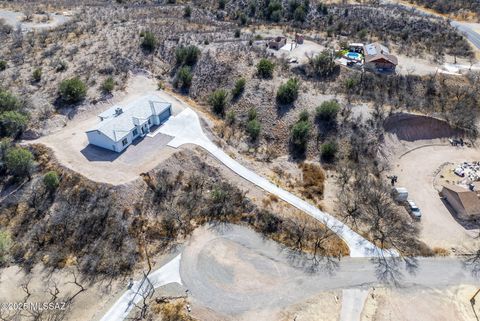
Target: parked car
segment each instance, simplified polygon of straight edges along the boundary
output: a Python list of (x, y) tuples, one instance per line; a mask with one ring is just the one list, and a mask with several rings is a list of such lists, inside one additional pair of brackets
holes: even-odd
[(462, 177), (466, 176), (465, 175), (464, 169), (461, 167), (457, 167), (456, 169), (455, 167), (454, 173), (459, 176)]
[(407, 209), (410, 214), (414, 219), (419, 220), (420, 220), (422, 215), (420, 210), (413, 200), (408, 200), (407, 203)]
[(403, 203), (403, 202), (407, 201), (408, 197), (408, 191), (406, 188), (398, 187), (394, 187), (396, 188), (392, 188), (392, 196), (395, 201), (399, 203)]

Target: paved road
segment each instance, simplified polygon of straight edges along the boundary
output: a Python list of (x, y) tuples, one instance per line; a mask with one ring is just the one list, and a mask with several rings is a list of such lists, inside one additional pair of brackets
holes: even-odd
[(473, 45), (480, 49), (480, 34), (473, 30), (468, 24), (456, 21), (451, 21), (451, 25), (456, 28), (463, 34), (464, 34), (467, 39), (472, 42)]
[[(248, 228), (236, 226), (228, 226), (224, 228), (206, 231), (205, 227), (196, 231), (190, 244), (186, 246), (182, 256), (180, 271), (184, 286), (189, 289), (193, 300), (217, 312), (229, 315), (237, 315), (255, 310), (281, 309), (310, 298), (323, 291), (343, 289), (367, 289), (373, 286), (382, 286), (383, 280), (378, 278), (379, 265), (366, 258), (344, 258), (333, 271), (321, 269), (312, 273), (308, 267), (309, 262), (291, 255), (276, 243), (265, 239)], [(401, 287), (410, 288), (439, 288), (462, 284), (479, 284), (477, 280), (466, 270), (457, 258), (424, 258), (418, 260), (418, 267), (411, 275), (401, 264), (391, 268), (395, 273)], [(360, 304), (363, 299), (362, 291), (352, 291), (352, 300)], [(353, 309), (343, 312), (354, 316), (357, 312)]]
[(267, 191), (275, 195), (318, 220), (327, 226), (344, 240), (350, 249), (350, 256), (355, 257), (369, 257), (381, 255), (385, 256), (396, 255), (398, 253), (381, 250), (358, 234), (352, 230), (346, 225), (325, 212), (321, 211), (316, 207), (294, 195), (278, 187), (263, 177), (248, 169), (233, 159), (208, 139), (201, 127), (198, 115), (192, 109), (188, 108), (179, 114), (171, 118), (153, 134), (161, 133), (175, 138), (168, 143), (168, 145), (175, 148), (185, 144), (195, 144), (205, 149), (226, 166), (240, 176)]
[[(475, 47), (480, 50), (480, 34), (478, 33), (468, 26), (468, 23), (465, 23), (457, 21), (451, 21), (450, 24), (462, 33), (469, 40), (473, 43)], [(435, 15), (430, 12), (425, 11), (418, 7), (415, 7), (406, 3), (402, 3), (395, 0), (381, 0), (380, 3), (383, 4), (393, 4), (397, 5), (402, 6), (408, 9), (414, 9), (418, 13), (425, 16), (430, 16), (443, 17), (440, 15)]]

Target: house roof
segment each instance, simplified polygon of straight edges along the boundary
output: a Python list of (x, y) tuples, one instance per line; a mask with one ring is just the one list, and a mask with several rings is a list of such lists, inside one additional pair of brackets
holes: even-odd
[(398, 65), (398, 61), (397, 57), (391, 54), (390, 53), (388, 48), (378, 43), (373, 43), (369, 44), (364, 47), (365, 57), (365, 61), (366, 63), (371, 62), (382, 60), (382, 59), (387, 61), (395, 65)]
[[(113, 141), (117, 142), (124, 138), (128, 133), (134, 129), (137, 124), (143, 124), (150, 116), (160, 114), (171, 106), (171, 104), (160, 100), (156, 95), (146, 95), (122, 107), (114, 106), (103, 112), (99, 116), (104, 120), (100, 122), (93, 128), (88, 131), (99, 131)], [(120, 109), (119, 113), (116, 112)]]
[(480, 214), (480, 199), (476, 192), (470, 190), (460, 186), (456, 185), (445, 184), (443, 187), (451, 192), (457, 199), (463, 207), (468, 215)]

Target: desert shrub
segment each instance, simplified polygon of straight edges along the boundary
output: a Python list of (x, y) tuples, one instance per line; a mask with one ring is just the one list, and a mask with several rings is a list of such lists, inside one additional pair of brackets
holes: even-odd
[(66, 61), (62, 60), (59, 60), (54, 63), (55, 70), (56, 72), (60, 72), (64, 71), (68, 69), (68, 65)]
[(265, 210), (262, 210), (257, 213), (257, 217), (256, 218), (258, 227), (261, 233), (267, 235), (279, 232), (282, 226), (282, 221), (281, 219), (270, 212)]
[(291, 141), (294, 148), (296, 152), (304, 153), (308, 142), (309, 136), (310, 138), (311, 125), (308, 119), (303, 119), (298, 120), (291, 128)]
[(223, 10), (225, 9), (226, 1), (227, 0), (219, 0), (218, 3), (218, 9)]
[(231, 110), (226, 113), (226, 121), (228, 125), (233, 125), (236, 121), (236, 115), (234, 111), (232, 110)]
[(330, 123), (335, 121), (338, 113), (340, 109), (340, 106), (338, 102), (334, 100), (329, 100), (331, 101), (326, 101), (316, 108), (316, 116), (318, 120), (323, 121)]
[(291, 78), (285, 83), (280, 86), (277, 92), (276, 98), (279, 103), (284, 104), (288, 104), (292, 103), (298, 98), (299, 86), (300, 86), (299, 82), (297, 78)]
[(4, 90), (0, 88), (0, 112), (5, 111), (12, 111), (17, 110), (21, 108), (21, 103), (19, 99), (14, 95), (8, 91)]
[(294, 20), (298, 22), (304, 22), (306, 18), (306, 12), (304, 7), (303, 6), (299, 6), (295, 9), (294, 14)]
[(64, 80), (60, 83), (59, 92), (61, 98), (64, 102), (69, 103), (76, 103), (82, 101), (86, 96), (87, 88), (84, 82), (77, 77), (72, 78)]
[(143, 38), (141, 44), (141, 46), (145, 51), (150, 52), (151, 52), (155, 50), (157, 46), (157, 40), (155, 36), (152, 32), (148, 31), (144, 32), (143, 33)]
[(201, 52), (200, 49), (193, 45), (189, 45), (191, 46), (185, 46), (187, 47), (182, 46), (176, 49), (175, 55), (177, 64), (180, 65), (194, 66), (198, 60), (199, 57)]
[(260, 134), (261, 130), (261, 125), (257, 118), (248, 121), (246, 126), (246, 130), (251, 140), (253, 141), (257, 140)]
[(267, 7), (267, 11), (266, 13), (267, 19), (275, 22), (279, 22), (281, 20), (283, 8), (282, 9), (282, 4), (277, 0), (272, 0), (274, 1), (269, 1), (269, 3)]
[(222, 89), (217, 90), (211, 94), (208, 101), (212, 109), (215, 114), (223, 116), (225, 112), (225, 109), (227, 104), (228, 94), (226, 90)]
[(327, 51), (329, 50), (324, 50), (324, 51), (310, 59), (309, 63), (312, 70), (313, 75), (317, 77), (327, 77), (333, 74), (339, 68), (334, 61), (334, 57)]
[(184, 89), (188, 89), (191, 85), (193, 76), (191, 70), (192, 69), (188, 66), (183, 66), (178, 70), (175, 84), (177, 87), (179, 86)]
[(301, 192), (306, 198), (314, 200), (321, 200), (323, 197), (324, 189), (324, 185), (326, 177), (325, 173), (320, 165), (313, 163), (303, 163), (299, 166), (302, 170), (302, 187)]
[(323, 144), (322, 143), (321, 150), (321, 159), (327, 162), (331, 162), (335, 159), (338, 149), (337, 143), (334, 141), (330, 141)]
[(234, 33), (234, 37), (236, 38), (240, 38), (241, 32), (241, 30), (240, 29), (236, 29)]
[(7, 111), (0, 114), (0, 137), (4, 137), (6, 136), (15, 138), (19, 136), (25, 129), (28, 122), (28, 117), (20, 112), (14, 111)]
[(184, 16), (186, 18), (190, 18), (191, 16), (192, 10), (190, 6), (188, 4), (184, 9), (183, 17)]
[(252, 120), (257, 118), (257, 113), (256, 109), (252, 108), (248, 111), (248, 120)]
[(33, 164), (33, 156), (29, 150), (19, 147), (15, 147), (8, 150), (5, 157), (5, 164), (8, 172), (14, 176), (18, 177), (22, 177), (29, 176), (31, 168)]
[(3, 60), (0, 60), (0, 71), (4, 71), (7, 67), (7, 62)]
[(39, 82), (41, 80), (42, 74), (42, 69), (40, 68), (38, 68), (34, 70), (32, 74), (32, 78), (35, 82)]
[(317, 5), (317, 9), (316, 7), (317, 13), (318, 13), (322, 15), (327, 15), (328, 13), (328, 8), (324, 3), (320, 2)]
[(272, 77), (275, 64), (269, 60), (264, 58), (262, 59), (261, 59), (257, 65), (257, 73), (260, 77), (265, 79), (270, 78)]
[(45, 174), (43, 178), (43, 182), (48, 191), (52, 192), (56, 190), (59, 185), (60, 181), (59, 177), (56, 171), (49, 171), (49, 172)]
[(101, 87), (101, 91), (106, 94), (111, 93), (113, 90), (115, 86), (115, 82), (113, 78), (111, 76), (107, 78), (106, 78), (102, 84)]
[(0, 266), (4, 265), (7, 262), (9, 253), (12, 243), (10, 235), (7, 231), (0, 230)]
[(246, 80), (243, 78), (241, 78), (237, 80), (234, 87), (231, 92), (233, 98), (238, 98), (244, 91), (246, 83)]

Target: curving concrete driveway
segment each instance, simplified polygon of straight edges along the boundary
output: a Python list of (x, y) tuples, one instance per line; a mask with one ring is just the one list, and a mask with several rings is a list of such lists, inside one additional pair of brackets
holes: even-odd
[[(131, 288), (126, 291), (116, 302), (100, 320), (101, 321), (120, 321), (126, 319), (128, 315), (131, 311), (143, 298), (142, 294), (147, 294), (150, 287), (146, 282), (136, 281)], [(180, 254), (159, 269), (150, 274), (148, 278), (154, 288), (157, 288), (164, 285), (172, 283), (177, 283), (181, 285), (182, 283), (179, 271), (180, 269), (181, 254)]]
[(171, 118), (152, 135), (153, 136), (159, 133), (174, 137), (167, 145), (176, 148), (185, 144), (195, 144), (205, 149), (226, 166), (240, 176), (266, 191), (275, 195), (297, 208), (303, 211), (321, 222), (342, 238), (346, 243), (350, 250), (350, 256), (355, 257), (392, 256), (398, 256), (396, 252), (388, 250), (382, 250), (355, 232), (346, 225), (333, 217), (329, 214), (320, 210), (316, 207), (294, 195), (278, 187), (263, 177), (248, 169), (233, 159), (208, 139), (201, 127), (198, 115), (192, 109), (188, 108), (179, 114)]

